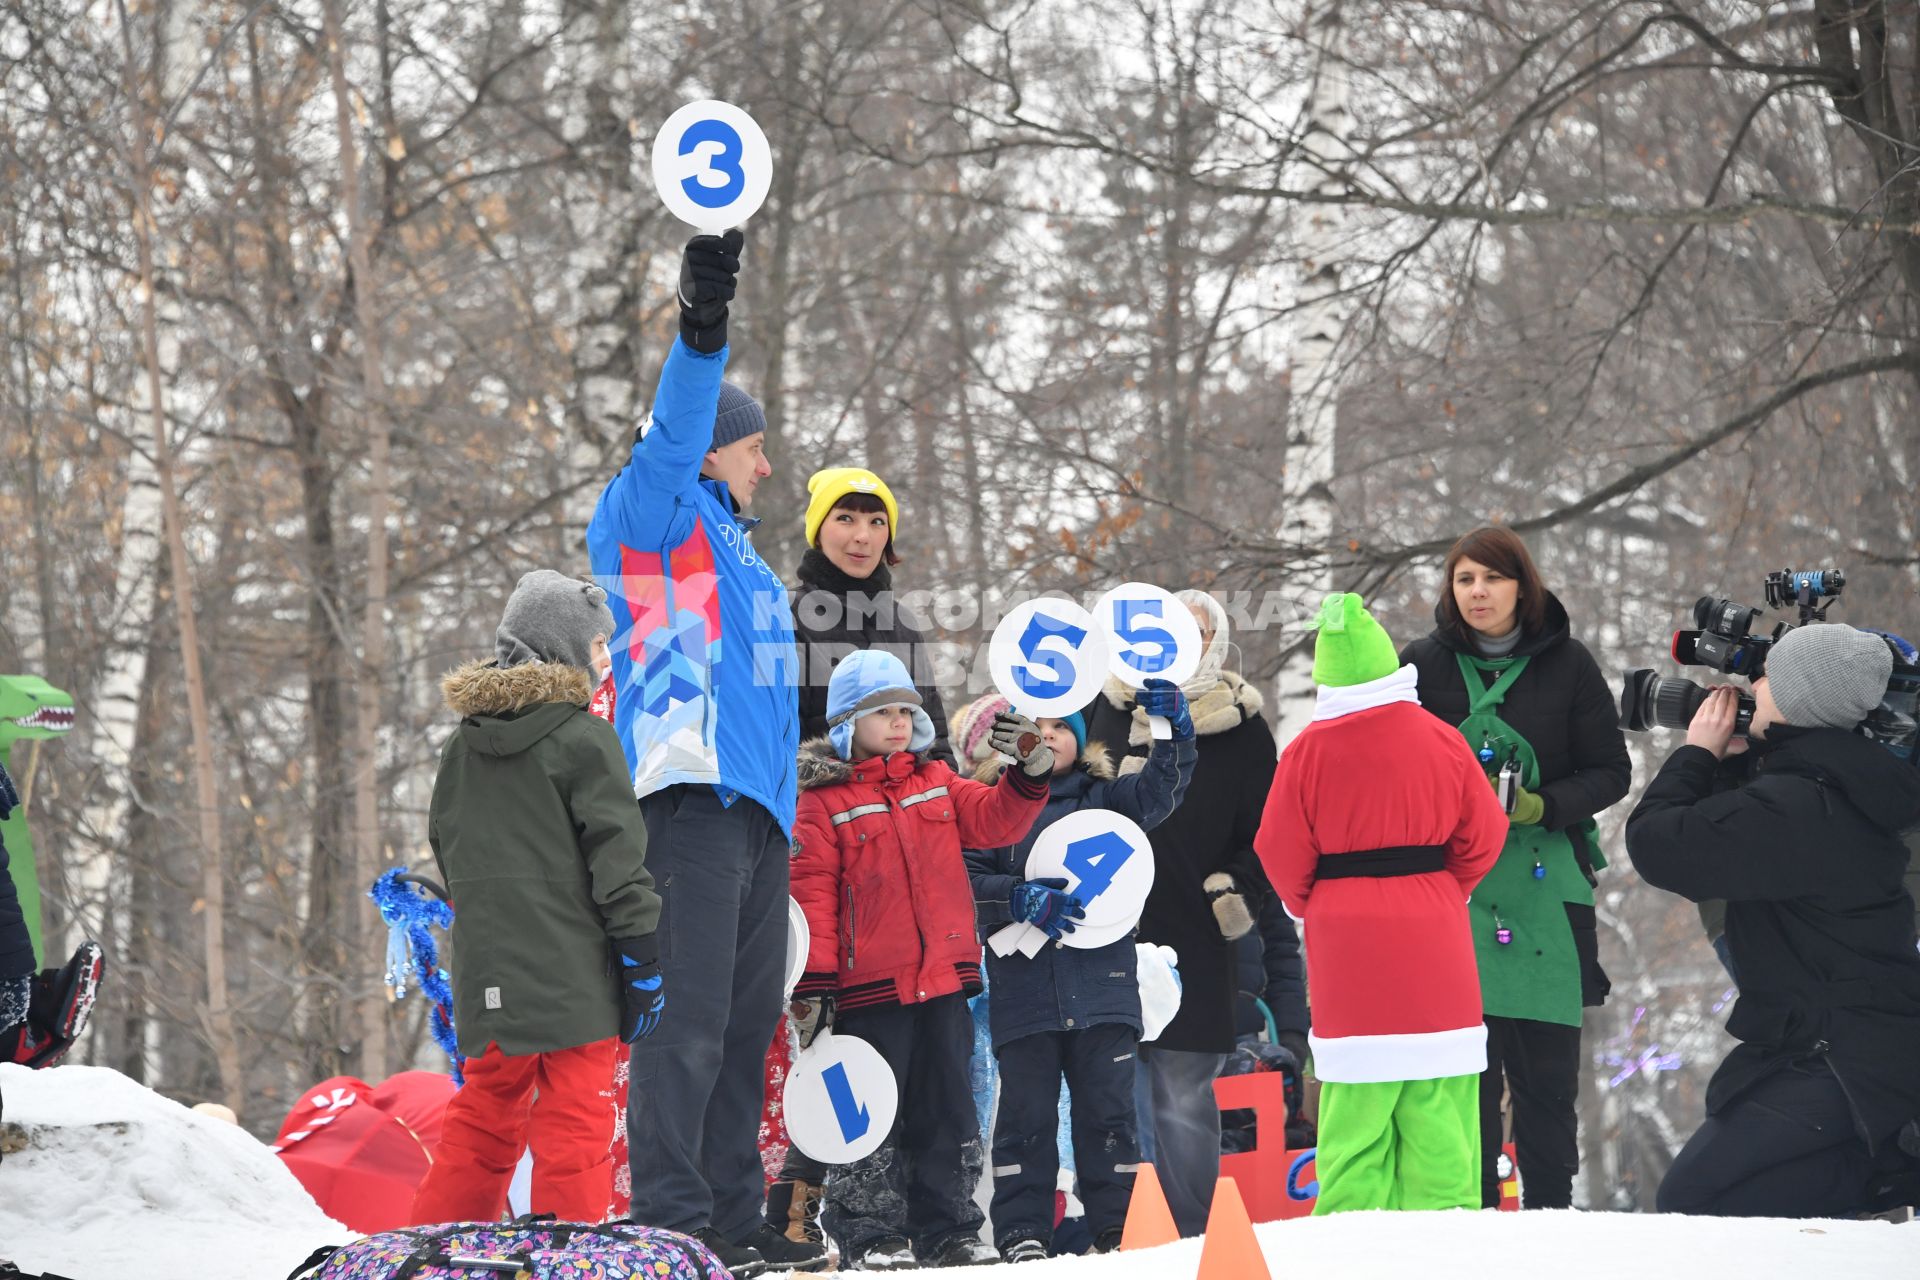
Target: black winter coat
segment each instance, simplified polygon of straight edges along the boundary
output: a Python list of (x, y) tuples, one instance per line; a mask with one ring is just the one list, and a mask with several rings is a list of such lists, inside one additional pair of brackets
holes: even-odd
[(1254, 1034), (1266, 1029), (1252, 998), (1262, 999), (1273, 1016), (1276, 1031), (1308, 1034), (1311, 1028), (1306, 992), (1304, 960), (1296, 926), (1284, 910), (1277, 895), (1271, 895), (1258, 907), (1256, 928), (1234, 942), (1239, 997), (1236, 1006), (1236, 1035)]
[[(1569, 617), (1560, 602), (1549, 594), (1546, 623), (1537, 633), (1524, 636), (1511, 656), (1530, 656), (1529, 665), (1506, 695), (1497, 713), (1533, 746), (1542, 782), (1537, 792), (1545, 806), (1541, 825), (1556, 832), (1593, 816), (1624, 798), (1631, 785), (1631, 764), (1613, 696), (1595, 660), (1585, 646), (1570, 636)], [(1412, 642), (1401, 652), (1401, 662), (1416, 665), (1421, 706), (1455, 726), (1468, 715), (1469, 700), (1456, 658), (1461, 644), (1438, 626), (1428, 637)]]
[(841, 572), (817, 547), (805, 552), (797, 572), (798, 584), (791, 597), (799, 664), (800, 741), (827, 737), (828, 684), (833, 670), (845, 656), (860, 650), (883, 649), (906, 664), (935, 730), (935, 740), (928, 750), (916, 754), (954, 766), (956, 761), (948, 741), (948, 721), (935, 681), (934, 651), (914, 617), (902, 607), (893, 591), (888, 567), (882, 563), (864, 581)]
[[(1151, 1047), (1179, 1051), (1228, 1054), (1235, 1048), (1236, 979), (1232, 944), (1221, 934), (1203, 884), (1216, 871), (1231, 874), (1256, 912), (1272, 892), (1253, 846), (1279, 755), (1272, 731), (1261, 714), (1263, 701), (1258, 691), (1236, 674), (1227, 673), (1215, 690), (1190, 700), (1199, 754), (1183, 802), (1149, 835), (1154, 849), (1156, 878), (1140, 922), (1139, 940), (1176, 949), (1183, 992), (1179, 1012)], [(1086, 712), (1089, 739), (1120, 755), (1143, 758), (1148, 749), (1144, 724), (1135, 742), (1132, 691), (1111, 686)], [(1140, 766), (1127, 759), (1121, 772)]]
[(1726, 937), (1741, 989), (1726, 1030), (1741, 1041), (1714, 1075), (1706, 1099), (1708, 1115), (1719, 1112), (1756, 1082), (1794, 1062), (1823, 1056), (1848, 1095), (1860, 1137), (1873, 1147), (1920, 1114), (1920, 957), (1915, 948), (1913, 905), (1903, 884), (1909, 854), (1898, 833), (1920, 821), (1920, 771), (1866, 739), (1838, 730), (1777, 726), (1758, 748), (1754, 780), (1738, 790), (1714, 792), (1715, 758), (1699, 746), (1679, 747), (1648, 786), (1625, 831), (1629, 857), (1645, 881), (1693, 900), (1727, 898)]
[[(1134, 937), (1130, 935), (1099, 948), (1045, 946), (1031, 959), (1017, 951), (1003, 958), (987, 948), (990, 1032), (994, 1048), (1033, 1033), (1084, 1029), (1102, 1023), (1123, 1023), (1139, 1033), (1143, 1030)], [(1019, 844), (992, 850), (968, 850), (966, 857), (982, 939), (1013, 921), (1010, 898), (1013, 888), (1027, 879), (1027, 859), (1046, 829), (1071, 814), (1090, 809), (1109, 809), (1150, 832), (1175, 809), (1185, 788), (1196, 754), (1193, 743), (1168, 741), (1140, 772), (1116, 778), (1108, 753), (1094, 743), (1071, 771), (1050, 778), (1048, 801)], [(1000, 770), (997, 760), (976, 770), (977, 780), (991, 782)]]
[[(0, 983), (34, 972), (35, 966), (31, 938), (11, 872), (9, 855), (4, 843), (0, 841)], [(0, 820), (6, 818), (18, 803), (18, 797), (4, 768), (0, 765)]]

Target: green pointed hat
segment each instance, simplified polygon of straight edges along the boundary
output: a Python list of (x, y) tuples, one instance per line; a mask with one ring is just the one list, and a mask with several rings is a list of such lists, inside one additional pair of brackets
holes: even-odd
[(1382, 627), (1365, 608), (1359, 595), (1339, 592), (1325, 598), (1314, 625), (1318, 629), (1313, 670), (1315, 684), (1325, 686), (1353, 686), (1392, 675), (1400, 666), (1393, 642)]

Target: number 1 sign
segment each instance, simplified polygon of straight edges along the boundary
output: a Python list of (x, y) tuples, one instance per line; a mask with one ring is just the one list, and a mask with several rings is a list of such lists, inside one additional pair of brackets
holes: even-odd
[(882, 1055), (864, 1040), (834, 1033), (824, 1029), (809, 1047), (796, 1056), (783, 1088), (783, 1112), (791, 1141), (807, 1155), (829, 1165), (853, 1163), (878, 1149), (893, 1127), (898, 1105), (898, 1092), (894, 1074)]
[[(1124, 937), (1136, 927), (1155, 876), (1151, 845), (1139, 826), (1116, 812), (1094, 809), (1069, 814), (1045, 830), (1028, 855), (1024, 878), (1063, 877), (1068, 881), (1067, 891), (1080, 899), (1086, 909), (1085, 918), (1061, 940), (1064, 945), (1080, 948), (1100, 947)], [(1014, 924), (997, 931), (988, 942), (1002, 956), (1017, 948), (1031, 958), (1047, 943), (1046, 933), (1029, 924)]]

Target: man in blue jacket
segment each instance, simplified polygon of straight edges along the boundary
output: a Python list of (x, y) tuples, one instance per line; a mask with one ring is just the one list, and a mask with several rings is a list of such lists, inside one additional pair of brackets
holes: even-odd
[(789, 1241), (762, 1221), (763, 1177), (757, 1147), (764, 1056), (780, 1016), (787, 915), (789, 846), (796, 805), (798, 725), (795, 653), (786, 588), (749, 542), (753, 490), (772, 471), (764, 454), (765, 417), (758, 403), (724, 378), (728, 305), (734, 295), (744, 236), (738, 230), (689, 240), (683, 255), (679, 293), (682, 329), (662, 369), (649, 422), (638, 431), (629, 462), (603, 490), (587, 532), (591, 563), (617, 617), (612, 649), (616, 723), (648, 830), (648, 856), (664, 905), (658, 930), (660, 974), (678, 1010), (633, 1049), (628, 1117), (634, 1221), (698, 1235), (736, 1275), (825, 1265), (820, 1246)]

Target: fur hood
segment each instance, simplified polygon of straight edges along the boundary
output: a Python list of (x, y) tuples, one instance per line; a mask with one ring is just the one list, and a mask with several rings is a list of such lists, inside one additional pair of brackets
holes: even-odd
[[(1262, 713), (1265, 702), (1259, 690), (1236, 672), (1223, 671), (1217, 684), (1204, 694), (1189, 697), (1189, 706), (1197, 737), (1225, 732)], [(1132, 710), (1132, 721), (1129, 728), (1129, 745), (1136, 746), (1147, 744), (1150, 740), (1147, 718), (1134, 704), (1134, 690), (1116, 680), (1110, 679), (1102, 694), (1112, 706), (1123, 711)]]
[(802, 792), (846, 782), (852, 778), (853, 766), (851, 762), (841, 759), (828, 738), (823, 736), (802, 741), (798, 750), (797, 763), (798, 790)]
[[(1103, 744), (1090, 740), (1073, 768), (1097, 780), (1111, 780), (1117, 776), (1111, 754)], [(976, 764), (972, 774), (975, 780), (991, 785), (996, 781), (1008, 760), (994, 752), (987, 759)]]
[(441, 687), (446, 706), (461, 717), (496, 716), (517, 713), (545, 703), (569, 703), (584, 707), (590, 701), (593, 686), (589, 672), (572, 666), (531, 662), (503, 668), (489, 658), (465, 663), (442, 678)]

